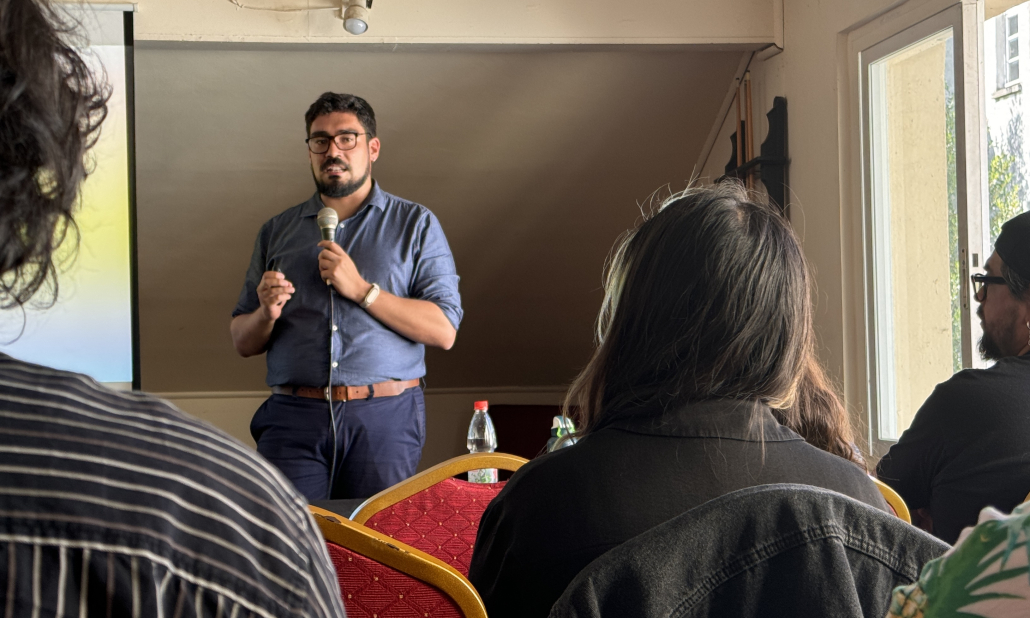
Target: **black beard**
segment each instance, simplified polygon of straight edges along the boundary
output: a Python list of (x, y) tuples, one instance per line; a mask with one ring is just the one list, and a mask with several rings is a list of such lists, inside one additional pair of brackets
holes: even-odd
[(370, 173), (370, 167), (363, 176), (350, 182), (333, 181), (329, 183), (322, 183), (312, 168), (312, 173), (316, 186), (317, 191), (322, 195), (329, 198), (343, 198), (351, 195), (361, 188), (368, 178)]
[(984, 332), (978, 343), (978, 349), (981, 356), (984, 360), (999, 360), (1004, 357), (1004, 355), (997, 343), (987, 332)]

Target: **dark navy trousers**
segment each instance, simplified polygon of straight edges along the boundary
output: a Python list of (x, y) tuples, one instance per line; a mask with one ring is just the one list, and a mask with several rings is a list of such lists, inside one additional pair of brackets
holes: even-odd
[(417, 386), (395, 396), (333, 403), (336, 429), (336, 469), (332, 488), (329, 487), (333, 456), (333, 440), (328, 401), (275, 394), (263, 403), (252, 418), (251, 431), (259, 453), (279, 468), (307, 500), (366, 498), (413, 475), (418, 465), (425, 439), (425, 407), (422, 389)]

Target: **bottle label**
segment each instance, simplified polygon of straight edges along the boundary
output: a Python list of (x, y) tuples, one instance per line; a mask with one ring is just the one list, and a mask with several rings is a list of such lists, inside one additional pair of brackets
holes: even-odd
[(498, 469), (477, 469), (468, 471), (468, 481), (474, 483), (498, 483)]

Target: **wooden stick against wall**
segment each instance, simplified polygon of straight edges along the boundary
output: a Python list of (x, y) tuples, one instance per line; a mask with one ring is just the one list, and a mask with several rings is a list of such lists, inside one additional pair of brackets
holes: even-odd
[(737, 91), (735, 98), (736, 106), (736, 167), (739, 168), (745, 161), (743, 149), (743, 139), (741, 122), (742, 118), (741, 101), (741, 84), (738, 82)]
[[(744, 76), (745, 104), (745, 119), (746, 133), (745, 152), (744, 161), (753, 161), (754, 155), (753, 117), (752, 106), (752, 94), (750, 73), (748, 70)], [(754, 190), (754, 168), (750, 168), (747, 173), (746, 187), (750, 190)]]

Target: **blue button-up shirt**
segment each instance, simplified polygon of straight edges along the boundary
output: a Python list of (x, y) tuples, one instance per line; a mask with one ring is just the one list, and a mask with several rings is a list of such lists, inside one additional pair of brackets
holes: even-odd
[[(354, 303), (340, 296), (319, 277), (317, 255), (323, 250), (316, 245), (322, 240), (315, 216), (323, 206), (318, 194), (264, 223), (258, 235), (246, 279), (233, 316), (254, 312), (260, 305), (256, 290), (264, 271), (280, 270), (297, 289), (274, 325), (267, 352), (267, 385), (325, 386), (331, 362), (336, 363), (332, 371), (332, 385), (364, 385), (395, 379), (404, 381), (425, 375), (424, 346), (395, 333)], [(339, 223), (334, 241), (353, 259), (362, 277), (396, 296), (435, 302), (457, 330), (462, 317), (456, 270), (450, 249), (438, 219), (425, 207), (382, 191), (376, 183), (364, 205), (351, 217)], [(332, 356), (330, 360), (330, 336), (332, 340)], [(332, 311), (334, 328), (329, 324)]]

